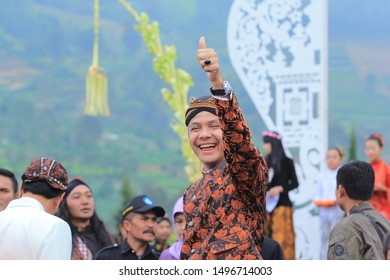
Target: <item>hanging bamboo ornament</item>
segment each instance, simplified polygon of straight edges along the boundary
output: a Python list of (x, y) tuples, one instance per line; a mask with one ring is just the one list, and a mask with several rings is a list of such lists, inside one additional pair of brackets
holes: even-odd
[(99, 0), (94, 0), (94, 40), (93, 53), (92, 64), (89, 68), (86, 77), (86, 104), (84, 110), (84, 115), (99, 115), (108, 116), (110, 115), (108, 103), (107, 84), (107, 77), (104, 68), (99, 66), (99, 10)]

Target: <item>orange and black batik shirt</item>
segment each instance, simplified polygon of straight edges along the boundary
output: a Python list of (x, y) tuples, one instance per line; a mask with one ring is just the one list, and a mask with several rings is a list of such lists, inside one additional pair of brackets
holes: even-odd
[(218, 114), (223, 132), (225, 160), (214, 168), (204, 173), (202, 178), (188, 188), (184, 195), (184, 212), (186, 219), (186, 226), (182, 248), (181, 259), (219, 259), (223, 260), (236, 259), (245, 259), (249, 260), (262, 259), (261, 248), (263, 237), (263, 227), (265, 215), (265, 201), (266, 185), (268, 181), (268, 170), (265, 160), (251, 140), (251, 133), (239, 107), (234, 93), (231, 100), (227, 101), (215, 99)]

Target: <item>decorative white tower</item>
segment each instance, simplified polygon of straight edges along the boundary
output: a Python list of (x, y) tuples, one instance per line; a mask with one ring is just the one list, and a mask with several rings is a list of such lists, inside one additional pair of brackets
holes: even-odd
[(235, 0), (229, 13), (227, 36), (230, 59), (247, 92), (251, 98), (257, 111), (263, 119), (268, 129), (277, 131), (282, 135), (287, 154), (294, 159), (299, 185), (297, 190), (289, 193), (294, 205), (294, 224), (296, 236), (296, 259), (319, 259), (319, 228), (317, 212), (313, 203), (316, 182), (325, 159), (325, 154), (328, 144), (328, 131), (327, 72), (327, 0)]

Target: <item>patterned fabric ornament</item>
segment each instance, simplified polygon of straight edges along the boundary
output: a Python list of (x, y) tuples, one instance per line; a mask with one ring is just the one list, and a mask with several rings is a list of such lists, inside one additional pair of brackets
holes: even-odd
[(98, 115), (109, 116), (110, 114), (108, 103), (107, 87), (107, 77), (104, 69), (99, 66), (99, 59), (98, 54), (99, 48), (98, 44), (99, 38), (99, 0), (94, 0), (94, 38), (93, 55), (92, 64), (89, 68), (86, 78), (86, 104), (84, 110), (84, 115)]
[(64, 168), (62, 164), (54, 160), (48, 158), (40, 157), (42, 158), (37, 158), (33, 160), (24, 172), (22, 176), (22, 181), (26, 183), (40, 181), (45, 181), (53, 188), (63, 190), (67, 190), (68, 181), (67, 172), (65, 168)]
[(77, 248), (80, 256), (79, 256), (81, 260), (91, 260), (93, 259), (93, 255), (87, 246), (78, 235), (77, 238)]
[(204, 97), (196, 98), (191, 98), (190, 103), (187, 110), (186, 109), (185, 118), (185, 122), (186, 126), (188, 126), (191, 120), (199, 113), (203, 111), (206, 111), (216, 115), (216, 106), (214, 100), (214, 98), (210, 96), (202, 96)]

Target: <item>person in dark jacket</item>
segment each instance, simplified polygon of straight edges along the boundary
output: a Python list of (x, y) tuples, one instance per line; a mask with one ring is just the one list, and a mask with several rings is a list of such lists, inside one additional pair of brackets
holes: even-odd
[(293, 206), (289, 196), (290, 191), (298, 187), (298, 180), (296, 174), (293, 160), (286, 156), (282, 142), (282, 138), (280, 134), (276, 132), (263, 131), (263, 147), (264, 151), (267, 155), (266, 159), (269, 170), (269, 183), (267, 186), (267, 195), (272, 199), (278, 199), (274, 209), (269, 214), (266, 230), (267, 235), (277, 241), (281, 246), (286, 260), (291, 260), (295, 259), (295, 234), (293, 220)]
[(155, 239), (154, 230), (157, 218), (165, 216), (165, 210), (159, 206), (155, 206), (151, 199), (147, 195), (142, 195), (133, 198), (131, 201), (126, 204), (122, 213), (122, 228), (126, 233), (126, 237), (118, 246), (118, 244), (106, 247), (101, 250), (96, 254), (95, 259), (100, 260), (159, 260), (149, 243)]
[(384, 215), (374, 209), (370, 201), (374, 191), (374, 187), (375, 177), (373, 168), (370, 163), (358, 160), (354, 160), (345, 164), (338, 170), (337, 175), (336, 200), (340, 208), (345, 212), (345, 216), (332, 230), (330, 234), (327, 258), (330, 260), (384, 260), (383, 247), (384, 238), (390, 231), (390, 223)]
[(264, 236), (264, 238), (262, 246), (262, 255), (264, 260), (284, 260), (284, 256), (283, 251), (279, 243), (273, 239), (267, 236)]

